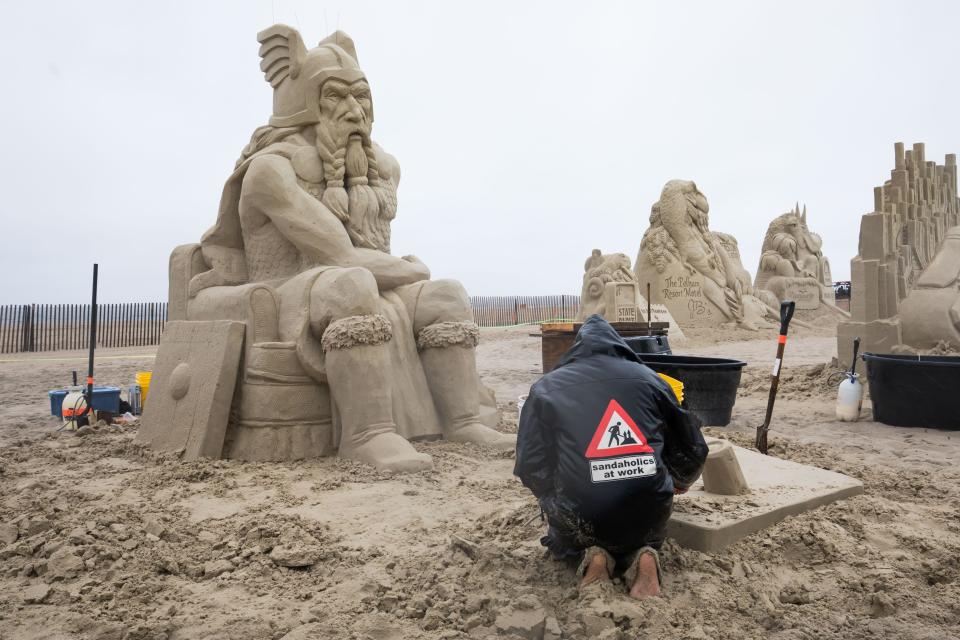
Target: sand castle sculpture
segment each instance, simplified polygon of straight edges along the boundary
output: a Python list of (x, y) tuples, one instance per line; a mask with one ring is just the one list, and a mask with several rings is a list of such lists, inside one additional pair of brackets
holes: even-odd
[[(648, 302), (632, 269), (629, 257), (622, 253), (604, 254), (598, 249), (594, 249), (585, 263), (580, 307), (577, 318), (580, 323), (593, 314), (601, 315), (610, 322), (648, 322)], [(682, 339), (684, 335), (665, 305), (650, 303), (649, 321), (670, 323), (669, 331), (671, 337)]]
[(874, 190), (874, 212), (862, 215), (858, 255), (851, 260), (851, 321), (838, 325), (838, 352), (841, 363), (848, 366), (852, 357), (852, 344), (855, 337), (861, 337), (861, 351), (878, 353), (907, 352), (934, 348), (941, 342), (960, 349), (960, 297), (957, 284), (960, 273), (960, 223), (960, 199), (957, 194), (957, 167), (955, 154), (946, 154), (944, 166), (926, 160), (924, 144), (920, 143), (905, 151), (903, 143), (895, 143), (895, 167), (888, 181)]
[(256, 129), (225, 185), (216, 223), (199, 243), (175, 248), (170, 263), (170, 323), (159, 353), (140, 438), (159, 448), (183, 449), (185, 457), (209, 456), (261, 460), (295, 459), (336, 453), (389, 470), (410, 471), (430, 467), (431, 457), (417, 452), (409, 440), (439, 437), (512, 449), (515, 440), (481, 423), (475, 351), (479, 334), (466, 293), (455, 280), (430, 280), (430, 270), (415, 257), (390, 255), (391, 223), (396, 214), (400, 169), (395, 159), (370, 139), (374, 113), (370, 89), (351, 38), (339, 30), (308, 51), (296, 29), (277, 24), (259, 33), (261, 69), (273, 90), (273, 112), (268, 125)]
[(795, 301), (797, 309), (831, 311), (843, 316), (847, 315), (835, 306), (835, 298), (829, 261), (822, 253), (822, 238), (808, 229), (806, 205), (802, 211), (798, 203), (794, 209), (777, 217), (770, 223), (763, 241), (761, 256), (754, 285), (754, 293), (772, 306), (778, 306), (785, 298)]
[(653, 205), (650, 216), (650, 226), (644, 235), (634, 268), (639, 283), (651, 282), (651, 301), (664, 304), (681, 326), (712, 327), (735, 325), (750, 329), (756, 329), (776, 317), (775, 311), (767, 304), (753, 295), (752, 278), (742, 265), (736, 239), (729, 235), (711, 231), (709, 227), (707, 200), (692, 181), (671, 180), (664, 187), (659, 201)]

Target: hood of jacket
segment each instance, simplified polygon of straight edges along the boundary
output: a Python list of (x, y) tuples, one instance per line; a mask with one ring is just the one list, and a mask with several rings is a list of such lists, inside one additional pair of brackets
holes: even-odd
[(610, 323), (598, 314), (593, 314), (585, 321), (577, 335), (573, 344), (560, 360), (556, 368), (562, 367), (576, 361), (596, 355), (602, 355), (618, 357), (638, 363), (643, 364), (643, 362), (627, 344)]

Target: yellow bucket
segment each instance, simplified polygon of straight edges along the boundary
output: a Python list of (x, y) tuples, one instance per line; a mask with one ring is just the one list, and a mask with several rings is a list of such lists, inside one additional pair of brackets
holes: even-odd
[(141, 411), (143, 406), (145, 406), (151, 382), (152, 372), (148, 371), (140, 371), (135, 374), (135, 380), (141, 391)]
[(660, 373), (658, 375), (665, 381), (667, 382), (673, 391), (679, 403), (683, 403), (683, 396), (684, 384), (680, 381), (664, 374)]

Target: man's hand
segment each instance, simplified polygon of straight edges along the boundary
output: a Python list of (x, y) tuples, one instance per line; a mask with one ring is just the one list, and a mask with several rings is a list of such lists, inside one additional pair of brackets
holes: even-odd
[(681, 488), (675, 485), (674, 488), (674, 494), (677, 495), (681, 495), (687, 493), (689, 489), (687, 488)]

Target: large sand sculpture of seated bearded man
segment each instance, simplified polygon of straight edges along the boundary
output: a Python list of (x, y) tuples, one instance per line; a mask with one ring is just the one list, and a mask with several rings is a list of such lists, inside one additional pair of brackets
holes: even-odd
[(429, 269), (414, 256), (395, 257), (390, 254), (390, 225), (396, 213), (400, 169), (395, 159), (370, 140), (374, 114), (369, 85), (358, 64), (354, 43), (339, 31), (308, 52), (296, 30), (279, 24), (258, 34), (263, 72), (274, 90), (274, 110), (268, 126), (257, 129), (225, 188), (217, 223), (202, 239), (203, 258), (211, 270), (193, 277), (191, 295), (207, 287), (266, 282), (279, 294), (280, 339), (297, 342), (297, 354), (306, 372), (328, 386), (340, 427), (340, 454), (385, 469), (408, 471), (430, 467), (430, 457), (417, 452), (407, 438), (441, 434), (449, 440), (512, 448), (515, 440), (480, 423), (475, 348), (479, 336), (466, 293), (457, 281), (431, 281)]

